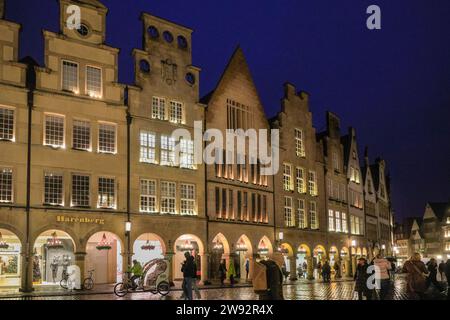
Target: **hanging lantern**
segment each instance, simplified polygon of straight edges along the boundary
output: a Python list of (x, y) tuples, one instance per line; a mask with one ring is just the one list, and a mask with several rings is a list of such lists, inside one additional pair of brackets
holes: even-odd
[(150, 244), (150, 242), (148, 239), (147, 241), (143, 246), (142, 244), (141, 249), (147, 251), (151, 251), (155, 249), (155, 246)]
[(222, 243), (220, 241), (216, 241), (215, 243), (214, 241), (213, 250), (213, 251), (218, 252), (224, 251), (223, 250), (224, 248)]
[(258, 249), (258, 253), (262, 255), (266, 255), (270, 252), (269, 251), (264, 241), (261, 241), (259, 246)]
[(307, 250), (303, 247), (301, 247), (298, 252), (300, 254), (306, 254), (307, 252)]
[(192, 243), (188, 240), (187, 239), (184, 243), (184, 244), (181, 245), (179, 249), (181, 250), (179, 251), (190, 251), (194, 250), (194, 247)]
[(236, 248), (236, 252), (244, 252), (248, 251), (248, 249), (244, 242), (241, 240), (237, 243)]
[(103, 250), (110, 250), (112, 249), (111, 244), (107, 239), (106, 234), (103, 234), (102, 240), (100, 241), (96, 247), (96, 249), (100, 251)]
[(51, 235), (52, 237), (47, 240), (47, 248), (52, 249), (60, 249), (64, 248), (64, 247), (61, 240), (59, 238), (58, 240), (57, 233), (55, 232)]
[(278, 247), (278, 252), (282, 253), (283, 254), (288, 254), (289, 252), (289, 250), (282, 245)]
[(0, 231), (0, 249), (8, 249), (9, 247), (9, 246), (3, 239), (2, 233)]

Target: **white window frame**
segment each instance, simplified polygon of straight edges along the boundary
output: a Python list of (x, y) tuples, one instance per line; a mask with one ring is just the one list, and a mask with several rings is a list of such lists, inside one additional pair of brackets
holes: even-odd
[[(90, 121), (89, 120), (79, 119), (73, 119), (72, 124), (72, 148), (76, 150), (92, 152), (92, 125)], [(76, 139), (75, 132), (75, 123), (77, 122), (86, 124), (89, 126), (87, 126), (89, 130), (89, 144), (88, 148), (77, 147), (75, 144), (75, 137)]]
[[(117, 207), (117, 180), (115, 177), (107, 176), (99, 176), (97, 180), (97, 207), (100, 209), (116, 209)], [(101, 187), (101, 179), (108, 180), (112, 180), (113, 184), (112, 195), (108, 195), (106, 190), (103, 195), (102, 195), (100, 191)], [(108, 187), (110, 186), (104, 186), (106, 187), (104, 188)], [(106, 196), (105, 200), (103, 198)], [(109, 198), (112, 197), (112, 199)]]
[(175, 100), (171, 100), (169, 104), (170, 109), (169, 112), (169, 121), (172, 123), (179, 124), (183, 124), (184, 122), (184, 104), (180, 102)]
[[(85, 89), (86, 94), (92, 98), (94, 98), (101, 99), (103, 96), (103, 69), (100, 67), (92, 65), (86, 65), (85, 70)], [(88, 68), (100, 70), (100, 91), (101, 92), (91, 93), (88, 87)]]
[(180, 211), (181, 215), (195, 216), (196, 214), (196, 187), (194, 184), (182, 183), (180, 185)]
[[(16, 130), (16, 110), (15, 108), (6, 106), (0, 105), (0, 110), (3, 109), (3, 110), (12, 112), (13, 123), (12, 124), (12, 137), (10, 138), (0, 137), (0, 142), (2, 141), (6, 141), (15, 142)], [(7, 131), (3, 128), (0, 128), (3, 131)], [(1, 133), (4, 134), (5, 134), (5, 132)], [(0, 125), (2, 125), (1, 122)]]
[(157, 213), (157, 181), (153, 179), (140, 179), (140, 213)]
[[(55, 172), (47, 171), (45, 172), (44, 173), (44, 197), (43, 201), (44, 205), (53, 206), (64, 206), (65, 203), (64, 198), (65, 193), (64, 176), (61, 172)], [(49, 197), (56, 198), (56, 197), (60, 197), (60, 202), (58, 203), (59, 202), (46, 201), (47, 199), (47, 191), (54, 191), (54, 188), (50, 188), (52, 187), (47, 185), (46, 177), (56, 177), (61, 178), (61, 186), (60, 194), (55, 196), (56, 195), (49, 195)], [(48, 189), (52, 189), (53, 190), (48, 190)]]
[(12, 168), (8, 167), (0, 167), (0, 171), (1, 175), (6, 174), (10, 175), (10, 180), (8, 177), (8, 181), (6, 185), (5, 183), (5, 186), (10, 183), (10, 189), (3, 189), (3, 179), (0, 179), (0, 186), (2, 186), (0, 189), (0, 203), (14, 203), (14, 171)]
[[(143, 163), (157, 164), (157, 137), (156, 133), (151, 131), (145, 130), (141, 130), (139, 135), (140, 155), (140, 162)], [(145, 142), (143, 137), (145, 136)]]
[(335, 231), (338, 232), (342, 232), (341, 219), (341, 215), (339, 211), (335, 211)]
[(298, 199), (298, 222), (299, 220), (298, 227), (301, 229), (306, 229), (308, 226), (308, 222), (306, 214), (305, 205), (305, 200), (303, 199)]
[(334, 222), (335, 224), (334, 211), (331, 209), (329, 209), (328, 220), (328, 225), (329, 223), (328, 230), (328, 231), (333, 232), (335, 231)]
[(283, 187), (284, 191), (292, 191), (292, 165), (290, 164), (284, 163), (283, 166)]
[[(61, 62), (61, 90), (74, 93), (75, 94), (79, 94), (80, 83), (80, 75), (79, 77), (80, 71), (80, 67), (79, 63), (70, 60), (64, 59), (62, 59)], [(76, 79), (77, 77), (76, 84), (76, 89), (72, 90), (66, 89), (64, 87), (64, 62), (70, 63), (76, 65), (77, 67), (77, 74)]]
[(317, 175), (315, 171), (309, 171), (308, 176), (308, 191), (311, 196), (316, 196), (318, 195), (317, 188)]
[[(43, 145), (45, 146), (49, 146), (56, 149), (65, 149), (66, 143), (66, 118), (64, 115), (52, 113), (44, 113), (44, 119), (43, 127), (44, 125), (43, 136)], [(47, 129), (48, 131), (47, 122), (47, 118), (51, 118), (50, 117), (62, 119), (63, 123), (63, 131), (62, 144), (60, 145), (47, 142)]]
[[(176, 199), (177, 193), (176, 188), (176, 184), (175, 182), (167, 181), (161, 181), (160, 184), (160, 198), (161, 196), (160, 205), (160, 212), (163, 214), (176, 214)], [(173, 186), (173, 194), (171, 194), (171, 189)], [(165, 204), (166, 202), (164, 201), (167, 201), (167, 205)], [(164, 186), (167, 185), (167, 187)]]
[(306, 155), (305, 146), (304, 132), (302, 129), (296, 128), (295, 131), (295, 139), (296, 153), (297, 157), (302, 157), (303, 159)]
[[(175, 147), (176, 143), (175, 139), (170, 136), (162, 135), (160, 139), (161, 145), (160, 152), (161, 150), (160, 164), (164, 166), (176, 166)], [(166, 140), (168, 141), (163, 141)]]
[[(83, 208), (92, 206), (91, 205), (91, 193), (92, 179), (90, 175), (81, 173), (72, 173), (71, 176), (71, 207), (78, 207)], [(78, 205), (80, 204), (75, 205), (74, 202), (74, 193), (75, 195), (74, 188), (74, 178), (75, 176), (88, 178), (88, 186), (87, 195), (88, 201), (87, 205)]]
[[(98, 153), (105, 154), (117, 154), (118, 146), (117, 140), (118, 132), (118, 127), (116, 123), (105, 122), (101, 121), (102, 122), (98, 122), (98, 143), (97, 147)], [(113, 151), (109, 150), (101, 150), (101, 136), (100, 131), (101, 133), (102, 126), (109, 126), (114, 128), (114, 149)]]
[(153, 96), (152, 99), (152, 104), (151, 115), (152, 119), (162, 120), (166, 120), (166, 99), (164, 98)]
[(194, 160), (194, 141), (192, 140), (185, 139), (181, 139), (179, 143), (180, 143), (180, 166), (181, 168), (190, 169), (195, 169)]
[(318, 230), (319, 228), (319, 224), (317, 212), (317, 203), (314, 201), (310, 201), (309, 206), (309, 215), (310, 221), (309, 221), (311, 229), (314, 230)]
[(296, 167), (296, 176), (297, 188), (297, 192), (301, 194), (306, 194), (305, 174), (305, 169), (301, 167)]
[(295, 218), (293, 212), (293, 206), (292, 208), (293, 202), (291, 201), (293, 201), (292, 197), (284, 197), (284, 216), (285, 226), (288, 227), (295, 227)]

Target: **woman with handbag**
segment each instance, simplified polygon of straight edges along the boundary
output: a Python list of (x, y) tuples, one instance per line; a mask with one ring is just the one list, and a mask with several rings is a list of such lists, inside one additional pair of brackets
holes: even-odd
[(419, 253), (415, 253), (409, 260), (405, 262), (403, 269), (404, 272), (407, 273), (407, 290), (408, 294), (412, 300), (423, 300), (425, 296), (425, 292), (427, 289), (427, 279), (428, 271), (425, 265), (421, 260), (421, 257)]

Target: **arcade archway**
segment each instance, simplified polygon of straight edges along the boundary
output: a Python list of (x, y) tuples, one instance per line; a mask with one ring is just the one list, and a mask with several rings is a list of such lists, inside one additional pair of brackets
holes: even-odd
[(133, 245), (133, 260), (136, 260), (143, 266), (150, 261), (156, 259), (163, 259), (166, 252), (165, 244), (161, 237), (153, 233), (147, 233), (143, 234), (136, 239)]
[(251, 260), (253, 256), (253, 252), (252, 245), (249, 239), (246, 235), (242, 235), (237, 242), (235, 246), (235, 255), (233, 255), (233, 259), (234, 267), (236, 274), (236, 278), (242, 281), (246, 281), (250, 280), (252, 275), (251, 264)]
[(35, 240), (33, 252), (33, 274), (32, 272), (33, 285), (58, 286), (63, 277), (68, 273), (68, 268), (73, 265), (75, 265), (75, 243), (71, 236), (66, 232), (59, 230), (47, 230), (39, 235)]
[(20, 287), (21, 263), (21, 242), (17, 235), (10, 231), (5, 229), (0, 229), (0, 290), (13, 287)]
[(200, 276), (202, 268), (200, 255), (204, 254), (204, 248), (200, 238), (194, 235), (186, 234), (179, 237), (175, 242), (174, 247), (173, 268), (174, 279), (179, 280), (183, 279), (183, 275), (181, 271), (181, 267), (185, 259), (184, 255), (187, 251), (193, 256), (197, 267), (197, 276)]
[(104, 231), (96, 233), (90, 237), (86, 245), (85, 273), (90, 270), (95, 270), (94, 273), (96, 284), (106, 284), (118, 282), (122, 280), (124, 260), (122, 255), (123, 249), (121, 240), (116, 234), (109, 232), (102, 232)]
[(220, 274), (219, 269), (221, 261), (225, 259), (227, 267), (229, 263), (230, 253), (230, 247), (228, 242), (225, 236), (221, 232), (213, 239), (212, 246), (211, 259), (210, 270), (210, 274), (212, 279), (220, 279)]

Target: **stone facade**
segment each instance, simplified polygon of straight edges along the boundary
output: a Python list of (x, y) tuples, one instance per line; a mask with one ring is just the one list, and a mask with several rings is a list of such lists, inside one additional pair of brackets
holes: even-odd
[[(60, 0), (60, 33), (44, 31), (44, 65), (40, 66), (30, 58), (18, 59), (19, 25), (4, 19), (4, 1), (0, 0), (0, 134), (0, 245), (0, 257), (7, 262), (9, 276), (0, 275), (0, 287), (11, 278), (21, 280), (11, 284), (29, 292), (37, 285), (57, 283), (49, 270), (61, 259), (79, 267), (82, 277), (91, 269), (98, 267), (96, 280), (100, 283), (117, 282), (133, 259), (164, 258), (170, 261), (170, 280), (179, 279), (184, 250), (195, 253), (203, 283), (216, 278), (220, 259), (235, 265), (236, 277), (243, 281), (252, 281), (253, 261), (279, 250), (283, 252), (293, 281), (296, 277), (296, 266), (305, 260), (309, 279), (313, 277), (313, 266), (328, 259), (334, 262), (344, 260), (343, 269), (350, 275), (352, 268), (350, 257), (373, 255), (367, 240), (388, 245), (389, 239), (386, 233), (368, 234), (366, 215), (390, 228), (390, 207), (384, 182), (384, 162), (377, 162), (373, 188), (377, 198), (368, 195), (366, 179), (362, 182), (354, 128), (341, 138), (339, 118), (329, 112), (327, 132), (316, 134), (309, 105), (309, 94), (298, 92), (292, 84), (285, 84), (281, 110), (274, 119), (268, 120), (241, 48), (235, 51), (214, 91), (199, 100), (200, 69), (192, 65), (191, 29), (145, 13), (141, 17), (144, 29), (143, 48), (133, 50), (135, 82), (131, 85), (119, 84), (118, 79), (118, 49), (105, 44), (107, 7), (95, 0)], [(274, 175), (262, 175), (262, 159), (250, 159), (247, 145), (243, 164), (235, 144), (234, 151), (227, 155), (222, 148), (207, 148), (217, 159), (231, 157), (236, 163), (207, 165), (195, 162), (194, 149), (203, 143), (203, 135), (206, 129), (215, 129), (225, 135), (228, 129), (280, 129), (280, 171)], [(80, 6), (82, 19), (80, 28), (74, 31), (67, 26), (67, 7), (72, 4)], [(365, 186), (365, 202), (352, 205), (347, 194), (353, 192), (362, 193)], [(357, 233), (352, 231), (351, 215), (362, 219)], [(157, 253), (145, 252), (145, 243)], [(58, 279), (62, 277), (60, 268), (56, 275)]]

